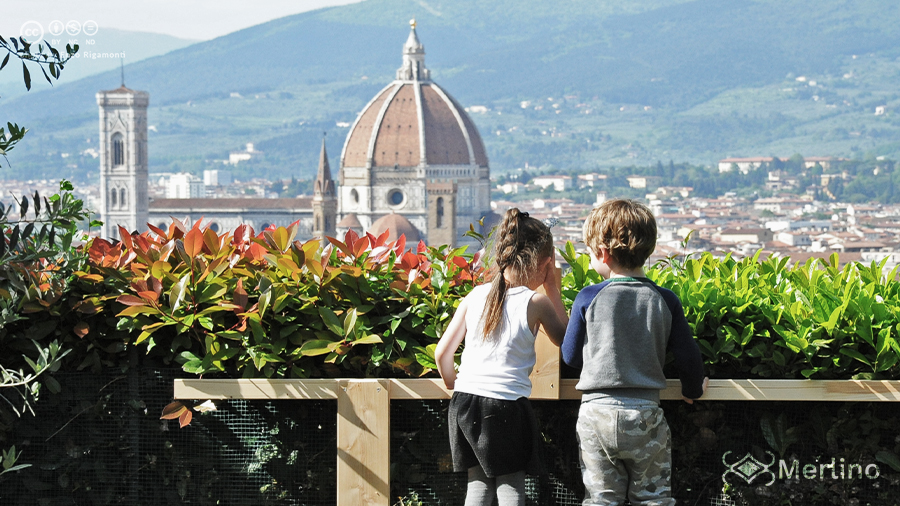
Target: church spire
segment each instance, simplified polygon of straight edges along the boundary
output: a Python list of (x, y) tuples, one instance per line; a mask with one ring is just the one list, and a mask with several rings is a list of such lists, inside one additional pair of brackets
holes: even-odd
[(325, 136), (323, 135), (322, 145), (320, 153), (320, 157), (314, 191), (315, 197), (335, 197), (335, 192), (334, 183), (331, 174), (325, 143)]
[(314, 193), (312, 205), (313, 213), (312, 234), (325, 242), (327, 237), (335, 237), (336, 233), (335, 228), (337, 221), (337, 198), (334, 183), (332, 179), (325, 143), (325, 135), (323, 137), (317, 176), (314, 185)]
[(424, 58), (425, 54), (424, 46), (419, 40), (416, 31), (417, 20), (413, 19), (409, 21), (411, 30), (407, 40), (403, 47), (403, 62), (401, 67), (397, 72), (397, 79), (408, 81), (426, 81), (430, 80), (430, 72), (425, 66)]

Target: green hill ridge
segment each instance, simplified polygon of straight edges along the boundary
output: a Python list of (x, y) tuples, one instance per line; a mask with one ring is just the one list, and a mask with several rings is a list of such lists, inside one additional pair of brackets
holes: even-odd
[[(472, 1), (372, 0), (286, 17), (126, 66), (127, 85), (151, 93), (151, 171), (210, 169), (248, 141), (267, 153), (264, 161), (238, 167), (237, 176), (309, 177), (314, 173), (322, 131), (328, 132), (328, 150), (336, 160), (348, 130), (344, 127), (379, 89), (392, 80), (411, 16), (416, 16), (433, 77), (465, 106), (482, 105), (489, 111), (472, 115), (482, 132), (495, 172), (528, 165), (588, 170), (598, 166), (654, 163), (657, 159), (709, 163), (727, 156), (806, 154), (851, 157), (900, 155), (894, 107), (900, 104), (895, 82), (900, 71), (900, 4), (884, 0), (861, 2), (826, 0), (811, 4), (794, 0), (731, 0), (575, 1), (558, 4), (530, 0)], [(12, 167), (0, 169), (0, 177), (45, 176), (96, 179), (98, 163), (83, 151), (96, 145), (96, 90), (118, 87), (118, 71), (112, 71), (0, 103), (4, 119), (29, 126), (33, 131), (13, 154)], [(885, 106), (885, 114), (874, 115), (877, 106)]]

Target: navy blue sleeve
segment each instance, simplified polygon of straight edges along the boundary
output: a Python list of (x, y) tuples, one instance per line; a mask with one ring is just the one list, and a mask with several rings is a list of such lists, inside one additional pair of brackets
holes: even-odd
[(573, 304), (563, 343), (561, 346), (562, 357), (564, 362), (571, 367), (579, 369), (583, 367), (583, 348), (586, 335), (586, 325), (585, 312), (601, 289), (605, 283), (586, 287), (577, 295)]
[(694, 399), (701, 397), (703, 393), (702, 386), (705, 375), (705, 369), (699, 347), (694, 339), (690, 326), (685, 317), (683, 307), (677, 296), (671, 290), (657, 288), (665, 300), (673, 318), (667, 349), (672, 350), (675, 360), (675, 367), (682, 385), (682, 395), (687, 398)]

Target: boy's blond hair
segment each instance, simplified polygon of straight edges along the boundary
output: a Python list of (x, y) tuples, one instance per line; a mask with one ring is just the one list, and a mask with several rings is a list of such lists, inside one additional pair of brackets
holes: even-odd
[(643, 266), (655, 249), (657, 237), (656, 220), (647, 206), (633, 200), (616, 199), (606, 201), (589, 214), (583, 226), (583, 240), (596, 255), (601, 247), (607, 248), (616, 262), (626, 269), (633, 269)]

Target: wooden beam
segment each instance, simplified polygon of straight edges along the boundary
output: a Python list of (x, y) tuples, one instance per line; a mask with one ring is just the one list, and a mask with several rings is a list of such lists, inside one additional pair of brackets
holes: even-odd
[(390, 380), (391, 385), (390, 394), (390, 398), (400, 400), (431, 399), (450, 399), (452, 392), (444, 386), (443, 379), (394, 379)]
[(174, 399), (304, 399), (308, 400), (337, 398), (337, 381), (333, 379), (271, 379), (260, 378), (256, 379), (174, 379)]
[[(850, 380), (799, 380), (719, 379), (711, 380), (707, 394), (701, 400), (816, 401), (900, 402), (900, 381)], [(174, 398), (179, 399), (220, 399), (325, 400), (338, 398), (338, 383), (345, 380), (325, 379), (290, 380), (276, 379), (175, 379), (174, 384)], [(449, 399), (452, 393), (444, 387), (441, 379), (384, 379), (389, 385), (389, 398), (401, 400), (422, 399)], [(559, 399), (581, 399), (581, 393), (574, 388), (578, 379), (564, 379), (559, 381)], [(663, 400), (681, 400), (681, 389), (679, 380), (670, 380), (660, 395)], [(533, 399), (543, 399), (532, 394)]]
[[(900, 381), (852, 380), (771, 380), (749, 379), (712, 379), (706, 394), (700, 400), (719, 401), (738, 401), (742, 400), (761, 401), (820, 401), (843, 402), (900, 402)], [(680, 381), (669, 379), (665, 390), (661, 391), (661, 400), (678, 400), (682, 399)], [(581, 393), (575, 389), (577, 379), (563, 379), (561, 383), (561, 399), (581, 399)]]
[[(554, 345), (541, 327), (535, 342), (536, 362), (530, 377), (532, 384), (532, 392), (530, 398), (540, 400), (558, 400), (560, 395), (559, 383), (560, 379), (560, 350), (558, 346)], [(545, 294), (544, 287), (539, 287), (537, 292)]]
[(338, 460), (337, 469), (337, 506), (359, 506), (363, 505), (390, 506), (390, 380), (338, 380), (337, 449)]

